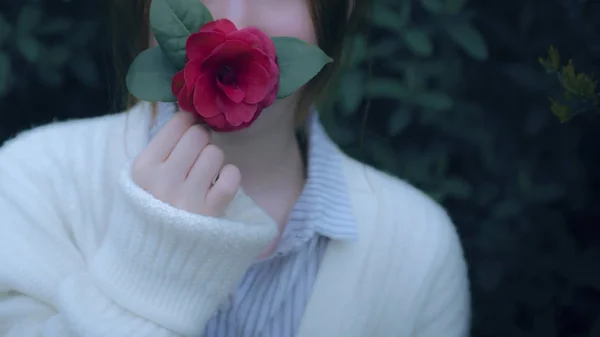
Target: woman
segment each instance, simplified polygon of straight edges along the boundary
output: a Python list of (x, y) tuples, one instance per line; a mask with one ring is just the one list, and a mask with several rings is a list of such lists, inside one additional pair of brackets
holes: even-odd
[[(0, 336), (264, 336), (269, 337), (368, 336), (455, 337), (469, 335), (469, 295), (466, 268), (456, 231), (445, 212), (425, 195), (404, 182), (348, 158), (332, 143), (309, 108), (333, 74), (331, 66), (298, 92), (269, 106), (249, 128), (230, 133), (209, 132), (191, 113), (175, 112), (174, 105), (139, 103), (124, 113), (98, 118), (57, 123), (27, 131), (6, 143), (0, 152)], [(351, 30), (364, 7), (364, 1), (339, 0), (204, 0), (215, 19), (227, 18), (239, 27), (256, 26), (269, 35), (293, 36), (320, 46), (327, 54), (339, 59), (344, 33)], [(130, 18), (144, 18), (145, 1), (121, 0), (113, 2), (114, 22), (120, 40), (126, 35), (134, 56), (147, 47), (148, 30)]]

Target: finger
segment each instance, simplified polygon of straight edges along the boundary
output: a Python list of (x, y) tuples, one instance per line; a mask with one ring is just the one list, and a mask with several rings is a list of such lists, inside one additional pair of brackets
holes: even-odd
[(185, 185), (195, 190), (193, 191), (198, 194), (198, 190), (205, 191), (207, 192), (214, 179), (219, 173), (223, 167), (224, 157), (222, 150), (213, 144), (208, 144), (202, 151), (190, 171), (185, 181), (190, 183)]
[(181, 178), (181, 182), (187, 177), (191, 169), (201, 154), (203, 150), (207, 145), (210, 139), (208, 131), (202, 126), (197, 124), (191, 126), (183, 135), (167, 159), (164, 164), (167, 171)]
[(230, 204), (238, 191), (241, 181), (241, 175), (239, 169), (235, 166), (228, 164), (223, 167), (219, 174), (219, 177), (208, 193), (206, 199), (206, 207), (208, 210), (212, 210), (218, 214), (214, 215), (221, 215), (229, 204)]
[(157, 163), (164, 162), (170, 155), (186, 131), (198, 121), (192, 113), (184, 112), (177, 112), (174, 116), (155, 136), (150, 142), (144, 151), (140, 156), (146, 156), (146, 160), (150, 162)]

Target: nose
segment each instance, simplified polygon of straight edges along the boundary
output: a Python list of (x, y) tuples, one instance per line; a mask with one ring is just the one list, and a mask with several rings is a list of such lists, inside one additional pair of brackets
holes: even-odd
[(247, 1), (245, 0), (209, 0), (204, 2), (206, 6), (210, 11), (214, 19), (216, 20), (225, 18), (231, 21), (240, 29), (249, 26), (248, 17), (249, 17)]

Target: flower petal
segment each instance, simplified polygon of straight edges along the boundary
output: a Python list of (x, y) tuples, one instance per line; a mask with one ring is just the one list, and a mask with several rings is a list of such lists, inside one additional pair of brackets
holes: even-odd
[(192, 103), (192, 98), (189, 92), (188, 86), (185, 85), (184, 72), (180, 70), (174, 77), (172, 83), (172, 90), (173, 94), (177, 97), (177, 102), (182, 110), (190, 112), (194, 112), (195, 110)]
[(271, 60), (262, 52), (258, 50), (253, 49), (250, 54), (250, 59), (255, 62), (263, 66), (267, 70), (270, 75), (271, 79), (275, 82), (279, 83), (280, 70), (276, 60)]
[(202, 67), (204, 60), (202, 59), (195, 59), (188, 62), (183, 70), (185, 83), (188, 87), (193, 88), (197, 80), (203, 72)]
[(187, 86), (186, 85), (182, 91), (181, 91), (177, 97), (178, 101), (177, 101), (180, 109), (184, 111), (195, 113), (197, 112), (193, 104), (193, 96)]
[(185, 82), (184, 71), (179, 71), (173, 77), (171, 86), (172, 92), (177, 97), (185, 85)]
[(234, 23), (227, 19), (223, 18), (223, 19), (216, 20), (208, 23), (204, 25), (200, 28), (199, 32), (207, 32), (216, 31), (221, 32), (227, 34), (238, 30)]
[(207, 72), (202, 74), (197, 80), (194, 86), (193, 95), (193, 104), (195, 109), (199, 115), (205, 118), (211, 118), (221, 113), (217, 104), (217, 94), (219, 93), (215, 88), (215, 78), (211, 72)]
[(245, 92), (236, 85), (223, 84), (217, 77), (216, 81), (217, 85), (226, 96), (235, 103), (239, 103), (243, 101), (246, 95)]
[(273, 62), (266, 53), (258, 49), (251, 49), (247, 56), (246, 55), (247, 58), (264, 66), (268, 64)]
[(251, 120), (243, 123), (237, 126), (233, 126), (226, 120), (225, 116), (221, 114), (211, 118), (206, 118), (204, 121), (211, 129), (217, 132), (230, 132), (240, 130), (250, 126), (260, 115), (260, 111), (258, 111)]
[(204, 123), (212, 129), (216, 131), (225, 132), (229, 131), (233, 131), (233, 129), (230, 125), (225, 118), (224, 114), (220, 114), (213, 117), (207, 118), (204, 119)]
[(233, 66), (235, 59), (249, 53), (251, 50), (246, 44), (240, 41), (231, 40), (233, 41), (226, 41), (222, 44), (213, 50), (211, 54), (206, 60), (204, 66), (203, 64), (204, 69), (214, 69), (219, 65), (225, 64)]
[(258, 107), (257, 104), (235, 103), (232, 101), (221, 92), (217, 97), (216, 101), (216, 105), (220, 111), (222, 111), (225, 116), (226, 121), (234, 126), (238, 126), (253, 119)]
[(252, 47), (260, 50), (271, 58), (274, 59), (276, 56), (276, 51), (275, 46), (271, 38), (267, 35), (261, 30), (255, 27), (247, 27), (235, 32), (229, 34), (227, 38), (242, 41), (246, 43)]
[(198, 59), (204, 59), (210, 55), (215, 48), (225, 41), (225, 34), (217, 32), (199, 32), (191, 35), (186, 42), (186, 55), (188, 60)]
[(270, 85), (271, 77), (268, 71), (259, 63), (249, 60), (237, 65), (236, 66), (237, 79), (239, 87), (246, 93), (244, 102), (251, 104), (256, 104), (263, 100), (272, 86)]

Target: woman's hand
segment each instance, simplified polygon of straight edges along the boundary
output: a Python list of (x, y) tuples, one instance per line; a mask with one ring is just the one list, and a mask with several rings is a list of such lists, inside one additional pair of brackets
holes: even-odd
[(196, 120), (193, 114), (179, 111), (158, 133), (145, 149), (136, 157), (132, 165), (132, 178), (135, 183), (158, 199), (184, 211), (210, 216), (221, 216), (238, 191), (241, 179), (239, 169), (232, 165), (223, 165), (224, 155), (221, 149), (210, 143), (210, 134), (203, 126), (196, 124)]

